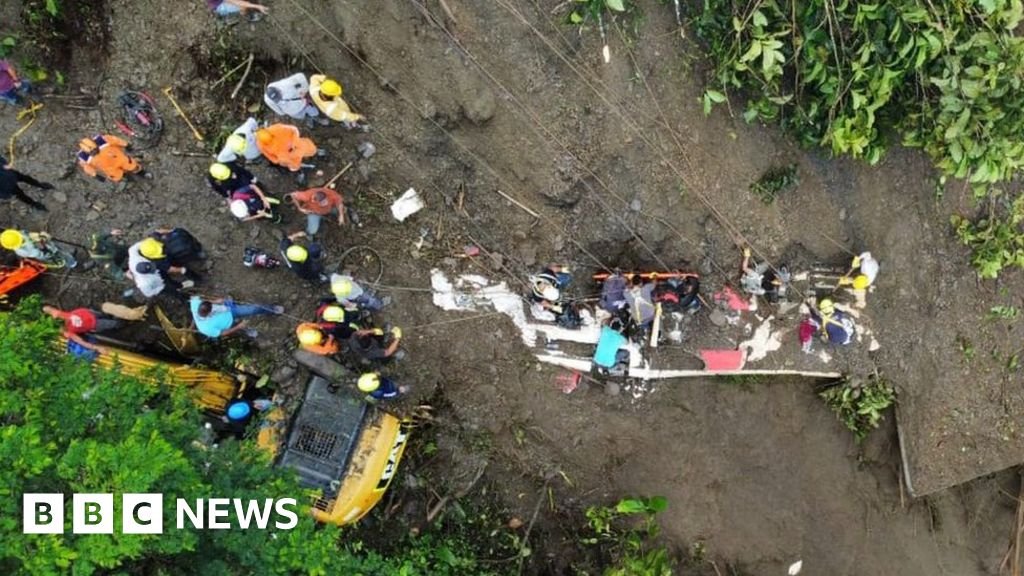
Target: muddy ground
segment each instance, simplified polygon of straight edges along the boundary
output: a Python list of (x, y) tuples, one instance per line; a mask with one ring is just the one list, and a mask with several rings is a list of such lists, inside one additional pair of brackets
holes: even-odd
[[(844, 264), (850, 250), (870, 249), (884, 265), (870, 304), (882, 349), (870, 360), (899, 387), (902, 429), (916, 493), (927, 493), (1024, 461), (1015, 415), (1020, 413), (1019, 373), (1006, 367), (1016, 348), (1013, 323), (984, 319), (993, 305), (1021, 305), (1019, 274), (997, 284), (978, 284), (948, 229), (948, 214), (973, 209), (958, 186), (937, 198), (928, 161), (917, 153), (896, 149), (876, 168), (799, 150), (774, 128), (747, 125), (722, 109), (705, 118), (699, 104), (704, 67), (699, 46), (680, 39), (670, 11), (650, 1), (627, 42), (612, 31), (612, 63), (603, 65), (595, 30), (581, 36), (559, 24), (558, 2), (448, 2), (458, 22), (452, 23), (435, 1), (421, 9), (410, 0), (357, 3), (275, 0), (267, 21), (216, 27), (202, 1), (109, 0), (83, 3), (102, 15), (95, 43), (79, 41), (59, 60), (67, 85), (59, 93), (98, 95), (98, 105), (50, 96), (37, 121), (17, 142), (16, 167), (57, 183), (44, 215), (5, 205), (5, 222), (80, 242), (93, 232), (116, 225), (136, 237), (159, 225), (184, 225), (207, 244), (214, 264), (203, 292), (285, 304), (288, 317), (259, 323), (263, 356), (284, 366), (295, 322), (310, 316), (317, 291), (281, 271), (251, 271), (240, 263), (244, 244), (273, 249), (281, 230), (300, 230), (303, 220), (288, 210), (283, 225), (235, 223), (203, 180), (209, 157), (159, 91), (169, 85), (209, 139), (243, 121), (267, 79), (320, 69), (341, 79), (351, 104), (370, 119), (374, 130), (365, 134), (318, 126), (309, 133), (331, 155), (320, 167), (328, 177), (344, 166), (362, 140), (376, 144), (377, 156), (345, 175), (341, 185), (361, 224), (340, 229), (325, 222), (328, 253), (367, 243), (385, 256), (384, 286), (428, 289), (430, 269), (484, 273), (515, 285), (546, 260), (570, 262), (579, 268), (694, 265), (714, 287), (730, 279), (737, 265), (736, 232), (773, 260), (785, 257), (793, 267), (818, 262)], [(510, 515), (528, 518), (545, 483), (554, 490), (553, 506), (542, 506), (533, 540), (542, 543), (528, 565), (535, 574), (560, 573), (581, 556), (573, 539), (583, 507), (633, 495), (666, 495), (665, 542), (683, 557), (699, 542), (707, 551), (707, 573), (780, 574), (798, 558), (808, 574), (994, 574), (1005, 551), (1019, 480), (1008, 471), (914, 500), (900, 484), (900, 453), (892, 419), (860, 447), (818, 400), (810, 382), (776, 381), (739, 385), (708, 380), (661, 384), (639, 403), (590, 391), (564, 395), (555, 384), (556, 371), (536, 365), (508, 321), (439, 312), (426, 291), (394, 289), (385, 318), (406, 328), (408, 356), (394, 370), (416, 389), (412, 400), (438, 403), (439, 456), (414, 471), (458, 489), (482, 461), (490, 461), (483, 485), (498, 493)], [(124, 192), (84, 178), (71, 165), (76, 140), (90, 132), (111, 130), (116, 95), (127, 86), (154, 93), (168, 125), (162, 143), (143, 158), (154, 179), (132, 183)], [(76, 275), (46, 278), (41, 289), (65, 306), (119, 299), (125, 286)], [(802, 184), (767, 207), (746, 190), (766, 168), (797, 163)], [(402, 225), (390, 218), (387, 206), (410, 185), (422, 193), (428, 208)], [(236, 100), (228, 97), (239, 76), (209, 87), (251, 51), (258, 61)], [(28, 33), (17, 1), (0, 5), (0, 32)], [(407, 480), (397, 499), (412, 516), (426, 508), (426, 490)], [(264, 167), (255, 169), (277, 195), (294, 189), (293, 181)], [(537, 220), (495, 194), (499, 188), (543, 215)], [(455, 258), (466, 244), (478, 244), (497, 257)], [(0, 114), (0, 134), (12, 134), (18, 125), (9, 107)], [(301, 385), (295, 376), (280, 383), (284, 395), (297, 398)], [(188, 318), (180, 303), (164, 303), (177, 321)]]

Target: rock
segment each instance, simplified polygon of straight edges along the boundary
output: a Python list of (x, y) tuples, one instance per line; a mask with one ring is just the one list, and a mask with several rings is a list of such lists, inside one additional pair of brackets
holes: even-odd
[(287, 365), (285, 365), (280, 367), (271, 374), (271, 379), (278, 384), (282, 384), (286, 382), (294, 376), (296, 372), (296, 369)]
[(258, 238), (261, 229), (257, 226), (253, 226), (250, 230), (249, 235), (250, 240), (254, 240)]
[(227, 245), (223, 244), (217, 244), (216, 249), (217, 253), (222, 254), (227, 254), (230, 248)]
[(504, 263), (504, 258), (502, 254), (498, 253), (490, 253), (491, 267), (496, 270), (502, 270)]
[(67, 202), (67, 196), (65, 192), (59, 191), (53, 191), (49, 196), (56, 202), (62, 204)]
[(372, 172), (370, 164), (366, 162), (360, 162), (356, 167), (359, 178), (358, 179), (359, 183), (365, 183), (369, 181)]
[(449, 268), (453, 268), (457, 266), (457, 259), (452, 257), (447, 257), (442, 259), (442, 265)]
[(512, 517), (508, 522), (508, 528), (514, 530), (519, 528), (523, 526), (523, 521), (516, 517)]
[(519, 256), (524, 265), (529, 266), (533, 266), (537, 261), (537, 249), (535, 245), (531, 243), (520, 247), (519, 250)]
[(470, 101), (462, 104), (464, 115), (470, 120), (476, 124), (482, 124), (488, 121), (494, 116), (496, 109), (496, 100), (493, 92), (488, 88), (484, 87), (476, 93), (475, 97)]
[(630, 210), (634, 212), (640, 212), (642, 208), (642, 203), (640, 199), (636, 198), (631, 201), (629, 205)]
[(562, 235), (557, 235), (553, 241), (553, 248), (555, 252), (560, 252), (564, 247), (564, 239)]
[(842, 208), (839, 212), (839, 216), (838, 216), (840, 221), (845, 221), (847, 217), (847, 212), (846, 208)]
[(610, 396), (618, 396), (621, 392), (619, 383), (614, 382), (605, 382), (605, 393)]
[(177, 206), (174, 204), (168, 204), (165, 208), (165, 212), (169, 214), (174, 212), (177, 210)]
[(85, 221), (90, 221), (88, 222), (94, 221), (100, 218), (100, 213), (93, 210), (91, 210), (86, 213), (85, 218), (84, 216)]

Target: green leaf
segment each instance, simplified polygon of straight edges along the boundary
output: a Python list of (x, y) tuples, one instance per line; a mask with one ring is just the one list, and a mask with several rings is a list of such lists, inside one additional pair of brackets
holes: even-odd
[(704, 92), (710, 99), (713, 103), (722, 103), (726, 101), (726, 96), (721, 92), (712, 89), (708, 89)]
[(760, 27), (764, 27), (768, 25), (768, 21), (766, 17), (761, 10), (755, 10), (753, 13), (753, 21), (754, 25)]
[(45, 4), (45, 8), (48, 14), (52, 17), (57, 17), (60, 11), (60, 0), (46, 0)]
[(624, 12), (625, 10), (624, 0), (605, 0), (605, 4), (609, 9), (620, 12)]
[(579, 24), (583, 22), (584, 18), (579, 12), (573, 11), (569, 16), (569, 21), (573, 24)]
[(648, 508), (651, 512), (658, 513), (662, 512), (666, 510), (668, 505), (668, 499), (662, 496), (651, 497), (648, 501)]
[(758, 40), (754, 40), (749, 48), (739, 60), (741, 62), (748, 62), (755, 59), (761, 55), (762, 51), (762, 43)]

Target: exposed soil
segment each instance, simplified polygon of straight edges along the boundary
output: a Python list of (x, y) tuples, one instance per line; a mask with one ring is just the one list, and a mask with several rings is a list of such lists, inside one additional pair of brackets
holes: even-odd
[[(1017, 347), (1013, 323), (983, 319), (994, 304), (1020, 306), (1021, 277), (979, 286), (947, 224), (950, 212), (972, 210), (962, 189), (936, 197), (927, 159), (899, 149), (875, 168), (799, 150), (774, 128), (746, 125), (720, 110), (704, 118), (698, 98), (703, 84), (700, 47), (680, 39), (670, 12), (651, 2), (628, 49), (612, 31), (612, 63), (603, 65), (596, 31), (577, 36), (551, 13), (560, 2), (447, 2), (458, 20), (453, 26), (436, 2), (428, 2), (429, 19), (412, 0), (351, 3), (275, 0), (268, 20), (219, 28), (201, 1), (106, 0), (107, 48), (99, 53), (72, 50), (65, 91), (99, 95), (99, 108), (81, 111), (51, 97), (34, 125), (17, 141), (16, 167), (58, 184), (47, 214), (30, 213), (17, 203), (4, 206), (8, 222), (79, 242), (105, 227), (121, 227), (133, 238), (161, 225), (183, 225), (207, 244), (213, 263), (202, 292), (286, 305), (288, 318), (257, 322), (266, 356), (286, 358), (295, 322), (310, 316), (319, 290), (296, 281), (286, 270), (248, 270), (240, 260), (245, 244), (273, 250), (282, 231), (300, 229), (304, 220), (287, 209), (284, 225), (236, 224), (204, 181), (211, 145), (196, 142), (161, 91), (168, 86), (211, 141), (242, 122), (268, 79), (318, 68), (341, 79), (348, 101), (373, 123), (369, 134), (318, 126), (309, 133), (330, 155), (312, 182), (324, 181), (352, 159), (359, 141), (374, 142), (378, 154), (345, 175), (341, 186), (361, 223), (341, 229), (327, 222), (326, 245), (334, 260), (348, 246), (368, 243), (385, 257), (384, 286), (429, 288), (429, 269), (483, 273), (521, 287), (520, 279), (546, 261), (574, 262), (578, 268), (695, 265), (711, 287), (732, 279), (738, 257), (733, 235), (740, 232), (767, 257), (796, 264), (848, 262), (846, 250), (870, 249), (884, 266), (869, 303), (881, 348), (860, 370), (881, 369), (900, 388), (901, 429), (915, 494), (927, 494), (1024, 461), (1015, 415), (1024, 409), (1017, 371), (1006, 368)], [(554, 510), (543, 505), (532, 540), (542, 543), (528, 565), (535, 574), (560, 573), (586, 555), (573, 550), (582, 507), (633, 495), (667, 495), (664, 540), (683, 557), (700, 541), (712, 562), (698, 570), (777, 575), (800, 558), (808, 574), (992, 575), (1002, 559), (1015, 505), (1017, 476), (1007, 471), (915, 500), (902, 488), (898, 439), (891, 420), (859, 448), (804, 381), (775, 381), (741, 386), (712, 380), (660, 384), (638, 404), (590, 390), (564, 395), (554, 384), (555, 371), (537, 366), (509, 322), (439, 312), (427, 292), (395, 289), (385, 319), (406, 329), (408, 356), (394, 370), (416, 389), (408, 404), (443, 397), (437, 444), (443, 455), (427, 469), (457, 490), (484, 459), (491, 462), (481, 486), (497, 491), (509, 513), (528, 520), (544, 483), (553, 489)], [(156, 178), (132, 183), (123, 191), (83, 178), (71, 165), (75, 142), (87, 133), (112, 130), (118, 92), (131, 86), (155, 97), (167, 125), (163, 141), (142, 160)], [(125, 286), (75, 274), (42, 281), (42, 292), (66, 306), (120, 299)], [(765, 206), (747, 188), (769, 167), (797, 164), (801, 186)], [(427, 208), (402, 225), (391, 218), (387, 205), (411, 185), (426, 199)], [(238, 74), (210, 90), (210, 86), (251, 52), (257, 57), (247, 85), (231, 100)], [(260, 165), (256, 170), (277, 195), (293, 190), (294, 181)], [(478, 244), (500, 258), (454, 259), (467, 244)], [(539, 222), (495, 193), (498, 188), (543, 213)], [(21, 25), (7, 2), (0, 9), (0, 34)], [(0, 115), (0, 133), (13, 134), (18, 124), (10, 108)], [(299, 397), (300, 376), (279, 382), (286, 396)], [(550, 47), (505, 6), (513, 7), (552, 43)], [(182, 305), (163, 303), (180, 324), (188, 318)], [(458, 44), (435, 23), (449, 25)]]

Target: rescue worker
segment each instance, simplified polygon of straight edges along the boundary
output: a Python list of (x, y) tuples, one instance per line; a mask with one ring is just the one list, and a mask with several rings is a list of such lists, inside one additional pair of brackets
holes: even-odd
[(408, 386), (400, 386), (388, 378), (381, 376), (379, 372), (366, 372), (361, 375), (357, 382), (357, 388), (368, 395), (368, 400), (375, 401), (392, 399), (396, 398), (400, 395), (408, 392)]
[(306, 234), (311, 237), (318, 233), (323, 216), (336, 215), (339, 226), (345, 224), (345, 210), (343, 198), (337, 191), (324, 187), (300, 191), (296, 191), (287, 195), (291, 200), (298, 211), (306, 215), (307, 219)]
[(116, 183), (121, 182), (126, 175), (141, 175), (151, 178), (149, 174), (143, 171), (142, 166), (125, 151), (130, 146), (128, 142), (116, 136), (108, 134), (98, 134), (90, 138), (83, 138), (79, 143), (79, 151), (77, 155), (78, 164), (87, 175), (93, 177), (102, 182), (109, 180)]
[(214, 298), (203, 298), (199, 296), (191, 296), (190, 301), (190, 308), (197, 330), (205, 336), (212, 339), (229, 336), (242, 330), (249, 336), (253, 338), (259, 335), (255, 330), (248, 328), (247, 323), (240, 319), (260, 315), (281, 315), (285, 309), (281, 306), (269, 306), (253, 304), (240, 304), (231, 299)]
[(355, 310), (348, 310), (331, 300), (322, 301), (316, 312), (317, 325), (335, 338), (337, 342), (346, 341), (361, 329), (357, 322), (359, 317)]
[(804, 352), (811, 353), (813, 337), (816, 333), (823, 342), (843, 346), (850, 344), (856, 333), (856, 327), (852, 320), (846, 313), (836, 309), (832, 300), (826, 298), (819, 301), (816, 308), (812, 307), (809, 316), (802, 321), (799, 327), (799, 338)]
[(555, 264), (551, 264), (539, 273), (530, 277), (531, 290), (530, 299), (533, 303), (532, 310), (535, 316), (544, 320), (545, 313), (551, 314), (555, 322), (567, 328), (578, 328), (581, 322), (578, 311), (570, 304), (562, 300), (561, 290), (571, 282), (571, 275), (567, 267)]
[(312, 119), (320, 115), (318, 109), (312, 103), (309, 97), (310, 85), (304, 73), (297, 73), (285, 78), (268, 84), (264, 96), (264, 100), (268, 107), (279, 115), (286, 116), (298, 120)]
[(84, 308), (80, 308), (69, 311), (64, 311), (48, 305), (41, 309), (51, 316), (64, 322), (62, 334), (67, 340), (75, 342), (80, 346), (90, 350), (96, 350), (97, 346), (84, 337), (90, 333), (114, 330), (122, 326), (124, 322), (95, 310)]
[(629, 285), (628, 280), (617, 270), (603, 280), (599, 306), (606, 311), (614, 315), (619, 314), (627, 305), (625, 294)]
[(7, 200), (13, 197), (18, 199), (27, 204), (35, 210), (47, 211), (46, 206), (30, 197), (19, 187), (18, 183), (25, 183), (31, 186), (45, 190), (51, 190), (55, 187), (51, 184), (39, 181), (25, 174), (13, 169), (4, 157), (0, 155), (0, 200)]
[(619, 318), (613, 318), (607, 323), (602, 326), (597, 345), (593, 357), (593, 363), (601, 370), (607, 372), (616, 371), (624, 364), (628, 367), (629, 351), (625, 349), (629, 341), (624, 334), (625, 327)]
[(626, 291), (625, 296), (632, 323), (637, 327), (643, 328), (651, 324), (655, 318), (656, 310), (654, 299), (655, 282), (651, 281), (645, 282), (642, 274), (633, 274), (630, 288)]
[(30, 88), (30, 84), (19, 77), (12, 64), (7, 59), (0, 59), (0, 101), (13, 105), (20, 105), (23, 98), (28, 92)]
[(0, 246), (13, 252), (20, 257), (39, 261), (52, 266), (59, 266), (63, 264), (69, 268), (77, 267), (77, 262), (72, 253), (63, 249), (53, 242), (49, 234), (44, 232), (30, 232), (13, 229), (6, 229), (0, 235)]
[(139, 251), (141, 255), (152, 263), (164, 277), (165, 281), (170, 281), (169, 274), (181, 274), (194, 283), (202, 278), (193, 268), (193, 263), (207, 258), (200, 242), (186, 230), (179, 228), (172, 229), (157, 229), (139, 243)]
[(287, 236), (281, 240), (279, 248), (284, 258), (285, 263), (296, 275), (305, 280), (313, 282), (326, 282), (329, 278), (323, 273), (322, 250), (320, 244), (311, 242), (304, 246), (295, 242), (298, 238), (307, 237), (305, 231), (299, 231)]
[(258, 185), (258, 179), (254, 174), (237, 163), (231, 162), (227, 163), (215, 162), (209, 167), (207, 181), (211, 188), (222, 197), (227, 198), (234, 192), (247, 186)]
[(151, 298), (161, 294), (169, 285), (176, 294), (182, 288), (190, 288), (194, 286), (194, 280), (190, 279), (179, 281), (170, 274), (184, 274), (188, 272), (187, 268), (171, 265), (164, 252), (164, 246), (162, 242), (153, 238), (146, 238), (128, 247), (128, 274), (135, 283), (137, 288), (144, 297)]
[(348, 349), (364, 364), (381, 363), (403, 358), (405, 353), (399, 349), (403, 334), (401, 328), (394, 327), (387, 330), (380, 328), (374, 328), (356, 331), (348, 340)]
[(340, 350), (340, 345), (338, 340), (319, 325), (315, 323), (306, 322), (299, 325), (296, 330), (296, 334), (302, 349), (315, 354), (327, 356), (337, 354)]
[(242, 162), (240, 161), (253, 162), (262, 157), (256, 142), (255, 133), (258, 128), (258, 123), (255, 118), (250, 117), (226, 139), (225, 144), (216, 157), (217, 162), (221, 163)]
[(309, 91), (310, 97), (317, 108), (329, 119), (341, 123), (348, 128), (354, 127), (366, 121), (364, 116), (353, 112), (347, 103), (342, 97), (342, 86), (336, 81), (320, 74), (309, 77)]
[(874, 259), (870, 252), (864, 252), (853, 258), (850, 271), (838, 281), (840, 286), (850, 285), (854, 290), (860, 291), (864, 291), (873, 284), (879, 272), (880, 266), (877, 260)]
[(256, 139), (258, 148), (270, 163), (281, 167), (293, 172), (300, 172), (300, 181), (304, 181), (304, 176), (300, 171), (304, 168), (303, 159), (316, 155), (319, 151), (311, 139), (301, 137), (298, 127), (285, 124), (274, 124), (256, 131)]
[(257, 184), (234, 191), (228, 199), (228, 204), (231, 214), (243, 222), (265, 218), (277, 223), (281, 221), (281, 215), (276, 212), (275, 207), (281, 201), (265, 195)]
[(330, 277), (330, 284), (331, 290), (338, 302), (348, 309), (363, 309), (371, 311), (378, 311), (391, 302), (389, 297), (379, 298), (374, 294), (360, 285), (350, 275), (333, 273)]
[(745, 292), (754, 296), (763, 296), (770, 302), (776, 302), (785, 295), (790, 278), (790, 274), (785, 266), (781, 266), (777, 273), (766, 261), (751, 267), (751, 250), (746, 246), (743, 250), (743, 258), (741, 266), (742, 274), (740, 285)]

